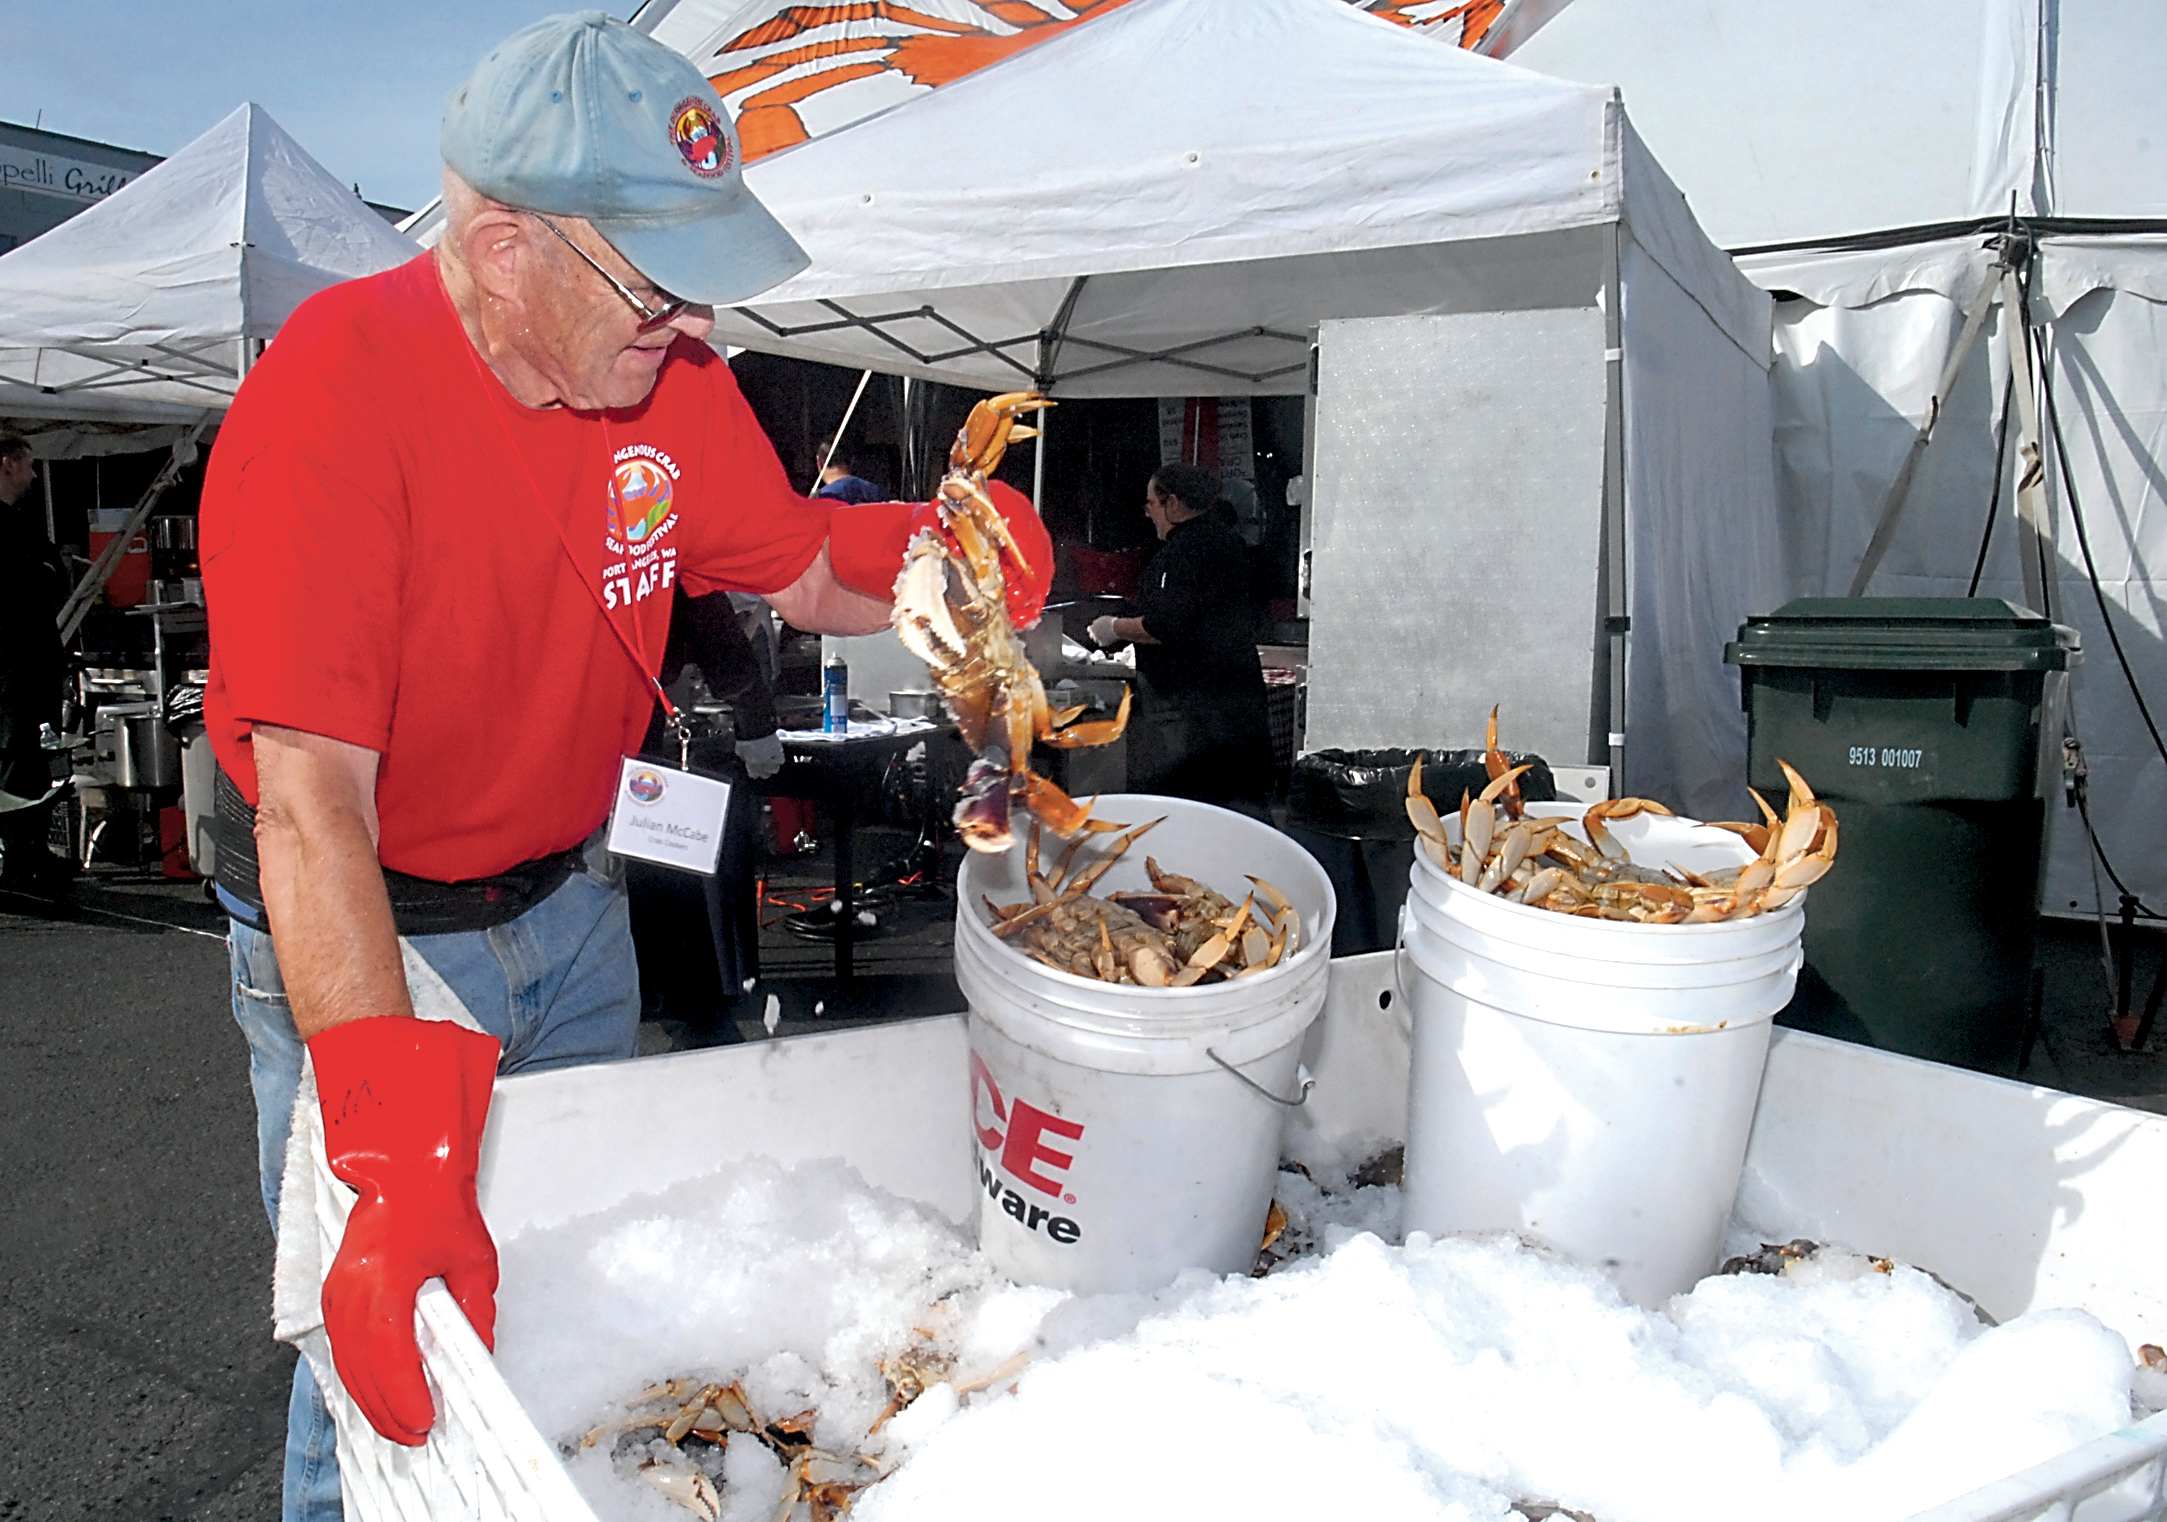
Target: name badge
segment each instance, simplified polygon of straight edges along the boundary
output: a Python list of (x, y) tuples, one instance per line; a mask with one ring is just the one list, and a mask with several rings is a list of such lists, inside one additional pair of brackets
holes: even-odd
[(703, 777), (637, 756), (623, 760), (611, 816), (607, 847), (614, 854), (707, 875), (715, 872), (732, 789), (729, 783)]

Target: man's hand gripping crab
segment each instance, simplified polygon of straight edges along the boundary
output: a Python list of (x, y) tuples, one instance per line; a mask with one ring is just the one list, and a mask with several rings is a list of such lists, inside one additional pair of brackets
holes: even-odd
[(1011, 619), (1004, 557), (1021, 577), (1034, 574), (985, 484), (1011, 441), (1035, 437), (1037, 430), (1018, 424), (1019, 416), (1054, 404), (1029, 392), (1005, 394), (977, 403), (956, 438), (936, 500), (944, 533), (928, 528), (912, 537), (896, 585), (892, 622), (905, 645), (924, 660), (976, 757), (964, 782), (953, 820), (967, 846), (996, 853), (1011, 846), (1010, 812), (1019, 803), (1064, 839), (1088, 827), (1089, 808), (1028, 768), (1033, 740), (1068, 749), (1109, 743), (1123, 734), (1129, 710), (1127, 694), (1112, 720), (1076, 724), (1081, 708), (1050, 711), (1039, 675), (1029, 662)]

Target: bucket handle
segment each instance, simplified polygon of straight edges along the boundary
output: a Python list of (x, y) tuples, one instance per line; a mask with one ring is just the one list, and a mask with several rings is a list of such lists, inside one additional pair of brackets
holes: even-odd
[(1300, 1080), (1301, 1090), (1299, 1097), (1288, 1099), (1273, 1093), (1260, 1085), (1222, 1057), (1213, 1048), (1205, 1047), (1205, 1053), (1216, 1064), (1262, 1097), (1276, 1104), (1291, 1108), (1302, 1108), (1316, 1080), (1303, 1072)]

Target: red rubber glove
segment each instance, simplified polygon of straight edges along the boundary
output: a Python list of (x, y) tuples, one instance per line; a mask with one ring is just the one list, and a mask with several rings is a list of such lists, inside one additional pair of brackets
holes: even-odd
[[(940, 511), (934, 504), (893, 502), (837, 506), (832, 514), (829, 545), (831, 565), (839, 581), (883, 600), (892, 597), (910, 540), (924, 527), (942, 531), (954, 548), (954, 537), (941, 527)], [(1004, 552), (1002, 565), (1011, 621), (1018, 629), (1034, 626), (1044, 606), (1053, 575), (1053, 545), (1033, 505), (1023, 493), (997, 480), (986, 482), (986, 492), (1003, 516), (1029, 570), (1022, 572)]]
[(349, 1021), (321, 1032), (307, 1042), (316, 1072), (328, 1160), (333, 1173), (360, 1193), (323, 1286), (321, 1304), (337, 1371), (348, 1392), (380, 1435), (406, 1446), (421, 1446), (435, 1417), (414, 1333), (415, 1299), (425, 1279), (441, 1276), (485, 1345), (493, 1346), (497, 1255), (478, 1208), (475, 1184), (479, 1147), (500, 1048), (495, 1038), (455, 1024), (408, 1017), (377, 1017)]

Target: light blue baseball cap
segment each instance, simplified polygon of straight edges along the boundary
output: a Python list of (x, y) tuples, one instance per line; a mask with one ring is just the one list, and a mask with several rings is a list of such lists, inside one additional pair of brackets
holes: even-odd
[(494, 47), (449, 99), (440, 143), (445, 164), (482, 195), (524, 210), (585, 219), (648, 280), (678, 298), (715, 306), (746, 300), (807, 267), (810, 257), (743, 183), (739, 140), (718, 95), (686, 57), (601, 11), (547, 16)]

